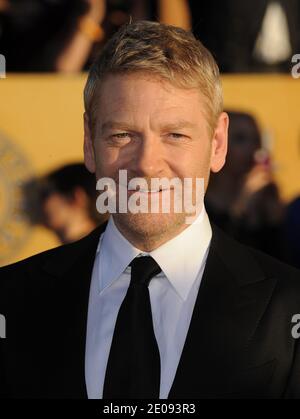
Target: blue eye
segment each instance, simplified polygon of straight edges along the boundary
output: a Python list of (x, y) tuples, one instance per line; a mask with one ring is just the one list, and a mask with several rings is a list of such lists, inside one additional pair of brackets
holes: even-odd
[(123, 132), (125, 133), (121, 133), (115, 134), (113, 136), (114, 138), (121, 139), (129, 137), (129, 133)]
[(172, 133), (169, 135), (176, 139), (180, 139), (181, 138), (185, 136), (182, 134), (176, 133)]

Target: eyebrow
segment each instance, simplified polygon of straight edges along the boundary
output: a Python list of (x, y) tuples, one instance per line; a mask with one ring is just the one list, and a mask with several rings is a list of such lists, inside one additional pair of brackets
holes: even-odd
[(162, 124), (161, 128), (168, 131), (178, 130), (188, 128), (194, 128), (195, 126), (195, 124), (191, 122), (183, 120), (178, 120), (178, 121), (170, 123)]
[[(162, 124), (161, 125), (160, 129), (167, 130), (165, 131), (170, 131), (182, 129), (187, 128), (194, 128), (195, 124), (188, 121), (182, 120), (180, 120), (175, 122)], [(129, 124), (125, 122), (109, 121), (106, 122), (101, 125), (101, 132), (111, 129), (121, 129), (131, 131), (137, 131)]]
[(125, 129), (129, 130), (133, 128), (131, 127), (130, 129), (130, 125), (128, 123), (124, 122), (111, 121), (107, 121), (101, 125), (101, 130), (104, 131), (110, 129)]

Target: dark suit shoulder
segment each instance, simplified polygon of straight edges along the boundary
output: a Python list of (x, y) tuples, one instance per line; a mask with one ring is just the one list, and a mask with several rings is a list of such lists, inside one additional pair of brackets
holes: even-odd
[(98, 241), (102, 230), (98, 228), (87, 236), (73, 243), (62, 245), (57, 247), (32, 256), (23, 260), (0, 268), (0, 292), (4, 299), (9, 295), (33, 293), (32, 294), (44, 292), (42, 290), (47, 290), (53, 278), (58, 277), (63, 281), (64, 275), (74, 263), (80, 261), (81, 257), (88, 252), (92, 254), (96, 251)]
[(293, 314), (300, 313), (300, 272), (299, 270), (280, 261), (275, 259), (272, 257), (254, 249), (249, 248), (248, 251), (252, 253), (260, 267), (264, 270), (266, 277), (273, 278), (277, 280), (275, 291), (273, 296), (275, 301), (280, 301), (287, 310), (292, 312)]
[(240, 283), (254, 282), (255, 278), (266, 279), (274, 278), (280, 281), (283, 281), (285, 287), (297, 288), (300, 296), (300, 272), (299, 270), (260, 251), (242, 244), (229, 236), (216, 226), (213, 226), (213, 245), (222, 259), (229, 269), (235, 271)]
[(59, 265), (59, 269), (64, 267), (60, 263), (65, 263), (70, 260), (75, 260), (73, 258), (88, 246), (94, 246), (98, 241), (107, 224), (106, 223), (91, 232), (91, 233), (77, 241), (59, 246), (42, 252), (6, 266), (0, 267), (0, 278), (3, 276), (21, 272), (25, 270), (29, 270), (35, 267), (40, 267), (46, 264), (49, 268), (51, 263), (53, 268)]
[(47, 295), (48, 288), (52, 277), (44, 270), (44, 266), (51, 260), (63, 255), (69, 249), (64, 245), (53, 249), (42, 252), (20, 261), (0, 268), (0, 312), (4, 311), (9, 307), (13, 310), (17, 310), (23, 306), (28, 301), (32, 302), (41, 295)]
[[(38, 253), (20, 261), (4, 266), (0, 268), (0, 281), (1, 281), (7, 278), (13, 279), (17, 275), (24, 274), (29, 273), (42, 267), (49, 260), (53, 260), (57, 258), (63, 257), (64, 253), (71, 251), (76, 245), (76, 241), (75, 243), (64, 245), (59, 246), (55, 248)], [(17, 277), (21, 280), (20, 276)]]
[(246, 248), (255, 258), (264, 271), (269, 275), (276, 276), (280, 276), (284, 279), (285, 276), (298, 278), (300, 282), (300, 270), (277, 259), (260, 251), (253, 248), (247, 247)]

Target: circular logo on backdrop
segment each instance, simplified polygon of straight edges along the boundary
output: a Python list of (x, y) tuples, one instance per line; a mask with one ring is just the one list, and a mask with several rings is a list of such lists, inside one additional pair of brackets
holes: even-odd
[(0, 266), (4, 265), (13, 258), (24, 244), (28, 236), (29, 230), (29, 224), (24, 211), (22, 185), (31, 177), (32, 171), (30, 165), (26, 158), (18, 148), (0, 132)]

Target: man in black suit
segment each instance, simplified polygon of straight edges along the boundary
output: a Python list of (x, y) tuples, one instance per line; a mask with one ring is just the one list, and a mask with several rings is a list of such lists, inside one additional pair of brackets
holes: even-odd
[[(0, 270), (0, 312), (6, 319), (6, 338), (1, 340), (0, 377), (0, 393), (2, 397), (49, 398), (258, 398), (300, 398), (300, 367), (297, 325), (292, 322), (300, 311), (300, 277), (299, 272), (273, 259), (239, 244), (210, 224), (199, 189), (207, 187), (210, 171), (218, 172), (224, 165), (227, 148), (228, 115), (222, 111), (222, 93), (218, 68), (210, 53), (189, 33), (180, 29), (151, 22), (138, 22), (125, 26), (111, 39), (91, 68), (85, 90), (85, 162), (88, 169), (96, 174), (99, 189), (104, 191), (97, 200), (97, 209), (106, 207), (99, 199), (106, 195), (111, 215), (109, 222), (78, 242), (51, 250)], [(103, 186), (103, 179), (116, 182), (107, 184), (109, 192), (117, 185), (117, 193), (108, 193)], [(180, 196), (175, 179), (185, 186)], [(189, 192), (193, 206), (185, 206)], [(173, 205), (165, 208), (167, 196)], [(151, 206), (158, 202), (157, 212)], [(168, 180), (157, 184), (152, 180)], [(184, 203), (179, 212), (177, 203)]]

